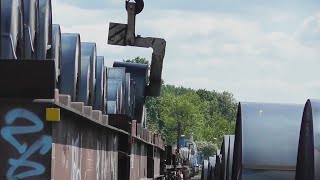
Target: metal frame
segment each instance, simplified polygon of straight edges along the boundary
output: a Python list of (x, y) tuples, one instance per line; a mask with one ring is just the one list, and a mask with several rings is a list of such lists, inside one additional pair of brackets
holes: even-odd
[(147, 92), (146, 91), (146, 96), (153, 96), (155, 97), (160, 95), (161, 86), (162, 82), (161, 75), (162, 77), (162, 69), (166, 46), (166, 42), (164, 39), (151, 37), (141, 37), (140, 35), (136, 36), (135, 33), (136, 11), (136, 3), (130, 2), (126, 3), (128, 15), (128, 20), (127, 24), (113, 23), (111, 21), (109, 28), (108, 44), (112, 45), (127, 46), (131, 46), (147, 48), (151, 48), (153, 49), (151, 65), (150, 70), (149, 84), (146, 88)]

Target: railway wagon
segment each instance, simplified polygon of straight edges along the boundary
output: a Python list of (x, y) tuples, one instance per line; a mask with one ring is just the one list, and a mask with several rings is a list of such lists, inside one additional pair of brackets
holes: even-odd
[[(135, 36), (134, 28), (135, 16), (143, 10), (144, 1), (126, 2), (128, 13), (128, 24), (110, 23), (108, 43), (112, 45), (147, 47), (155, 48), (152, 55), (151, 68), (144, 64), (120, 62), (114, 62), (113, 67), (105, 67), (106, 58), (99, 55), (99, 51), (95, 42), (83, 42), (79, 33), (64, 33), (58, 24), (52, 24), (52, 11), (51, 0), (1, 0), (0, 73), (0, 81), (2, 85), (0, 89), (0, 145), (1, 161), (0, 179), (60, 180), (79, 179), (115, 179), (113, 180), (163, 179), (164, 175), (165, 149), (165, 140), (159, 135), (146, 129), (146, 115), (145, 100), (147, 96), (160, 96), (162, 65), (165, 53), (165, 40), (158, 38), (146, 38)], [(118, 33), (117, 30), (124, 30), (127, 34)]]

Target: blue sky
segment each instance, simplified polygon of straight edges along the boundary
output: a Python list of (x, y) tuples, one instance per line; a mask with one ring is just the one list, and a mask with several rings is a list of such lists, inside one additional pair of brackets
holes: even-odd
[[(167, 39), (167, 48), (163, 72), (163, 77), (166, 83), (181, 86), (190, 87), (196, 89), (200, 88), (219, 91), (228, 91), (234, 94), (235, 98), (239, 101), (298, 103), (305, 103), (307, 98), (320, 99), (320, 1), (276, 0), (263, 1), (259, 0), (202, 0), (200, 4), (198, 0), (172, 1), (167, 0), (157, 1), (145, 1), (145, 10), (137, 16), (136, 33), (145, 36), (161, 37)], [(54, 0), (53, 5), (53, 22), (62, 25), (62, 32), (76, 32), (81, 34), (81, 40), (97, 42), (99, 55), (105, 56), (107, 65), (112, 66), (113, 61), (132, 58), (137, 56), (151, 58), (151, 49), (147, 49), (124, 47), (115, 47), (106, 44), (109, 22), (126, 22), (126, 12), (124, 8), (124, 0), (97, 0), (93, 1), (77, 0)]]

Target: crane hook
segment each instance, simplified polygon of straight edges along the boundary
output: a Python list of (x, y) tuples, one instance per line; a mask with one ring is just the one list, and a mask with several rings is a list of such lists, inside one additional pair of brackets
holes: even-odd
[[(134, 0), (136, 4), (135, 9), (135, 14), (139, 14), (144, 8), (144, 1), (142, 0)], [(128, 2), (130, 2), (130, 0), (126, 0), (126, 11), (128, 8)]]

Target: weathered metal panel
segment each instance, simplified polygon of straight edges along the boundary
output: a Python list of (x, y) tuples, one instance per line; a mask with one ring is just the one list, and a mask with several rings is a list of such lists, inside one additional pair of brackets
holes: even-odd
[(88, 105), (92, 106), (94, 105), (95, 97), (96, 78), (96, 62), (97, 56), (96, 43), (86, 42), (81, 42), (81, 57), (88, 56), (90, 57), (90, 69), (89, 90), (89, 98)]
[(259, 179), (290, 180), (294, 178), (296, 166), (298, 145), (299, 133), (303, 109), (303, 105), (290, 104), (248, 103), (240, 103), (239, 105), (236, 129), (234, 154), (232, 179), (242, 179), (244, 180)]
[(154, 151), (154, 162), (153, 160), (154, 164), (154, 175), (155, 177), (160, 175), (161, 174), (160, 172), (161, 166), (160, 168), (160, 163), (161, 153), (160, 155), (161, 151), (159, 149), (155, 148)]
[(142, 143), (141, 146), (140, 164), (140, 178), (144, 178), (147, 177), (147, 150), (146, 145)]
[(97, 179), (117, 179), (118, 165), (118, 133), (106, 130), (106, 128), (92, 121), (65, 109), (61, 109), (61, 121), (57, 123), (53, 124), (53, 135), (54, 151), (52, 155), (53, 168), (52, 170), (53, 174), (52, 179), (58, 180), (63, 179), (82, 179), (86, 180)]
[(143, 179), (147, 178), (147, 145), (138, 141), (135, 141), (132, 146), (131, 152), (130, 165), (131, 163), (130, 170), (130, 180), (136, 180)]
[(46, 114), (46, 107), (50, 107), (50, 105), (42, 104), (32, 104), (31, 102), (17, 101), (8, 101), (1, 98), (0, 109), (0, 115), (2, 120), (0, 122), (1, 131), (0, 146), (2, 147), (0, 150), (0, 158), (1, 166), (0, 171), (1, 179), (19, 179), (34, 180), (51, 179), (51, 153), (52, 143), (51, 124), (45, 120)]
[(80, 40), (80, 35), (78, 34), (70, 34), (62, 33), (61, 41), (62, 43), (62, 51), (61, 68), (61, 72), (60, 87), (59, 89), (61, 94), (63, 94), (70, 95), (72, 101), (76, 101), (77, 100), (76, 93), (78, 82), (77, 83), (78, 72), (80, 73), (81, 62), (80, 61), (81, 57)]
[(131, 132), (132, 136), (137, 136), (137, 124), (136, 120), (132, 120), (131, 125)]
[(315, 180), (320, 178), (320, 137), (320, 100), (308, 100), (305, 105), (301, 126), (300, 132), (298, 152), (296, 175), (295, 180), (304, 180), (306, 179), (311, 180)]

